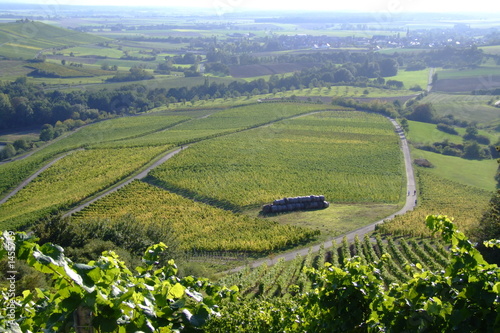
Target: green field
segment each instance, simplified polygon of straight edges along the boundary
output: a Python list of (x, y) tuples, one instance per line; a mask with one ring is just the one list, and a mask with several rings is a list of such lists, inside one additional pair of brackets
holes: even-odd
[(429, 73), (429, 69), (427, 69), (416, 71), (407, 71), (400, 69), (396, 76), (386, 78), (386, 81), (391, 79), (401, 81), (404, 83), (404, 87), (407, 89), (417, 85), (421, 87), (424, 90), (426, 90), (428, 82)]
[(202, 199), (220, 206), (238, 210), (244, 208), (259, 206), (282, 197), (316, 194), (323, 194), (331, 202), (398, 203), (401, 198), (403, 178), (401, 157), (398, 140), (391, 125), (383, 116), (349, 111), (326, 111), (273, 124), (269, 126), (218, 138), (193, 145), (184, 153), (174, 160), (157, 168), (150, 173), (151, 181), (168, 189), (181, 192), (196, 199)]
[(489, 191), (495, 191), (495, 182), (494, 177), (498, 167), (496, 160), (467, 160), (459, 157), (449, 156), (421, 150), (413, 150), (412, 155), (415, 158), (424, 158), (430, 161), (435, 166), (428, 171), (441, 178), (455, 181), (462, 184), (479, 188)]
[(474, 69), (465, 69), (457, 70), (459, 69), (447, 70), (439, 70), (438, 75), (439, 79), (454, 79), (459, 78), (478, 77), (483, 76), (486, 78), (492, 75), (500, 75), (500, 66), (481, 66)]
[(93, 56), (113, 58), (119, 58), (124, 55), (123, 51), (117, 49), (98, 46), (87, 46), (83, 47), (82, 46), (69, 48), (63, 50), (63, 54), (66, 56), (70, 56), (70, 53), (73, 53), (75, 57), (89, 56)]
[(500, 124), (500, 108), (496, 108), (487, 104), (492, 97), (493, 96), (481, 95), (465, 95), (455, 94), (435, 93), (433, 92), (424, 98), (421, 102), (424, 103), (432, 103), (438, 114), (440, 116), (451, 114), (456, 118), (478, 123), (485, 126), (492, 127), (496, 126)]
[(491, 46), (482, 46), (478, 48), (482, 50), (485, 54), (500, 55), (500, 45), (493, 45)]
[[(432, 144), (436, 142), (440, 142), (447, 140), (451, 143), (460, 144), (464, 142), (462, 136), (466, 134), (466, 128), (454, 127), (459, 134), (460, 135), (454, 135), (446, 133), (437, 129), (437, 125), (435, 124), (424, 123), (415, 121), (408, 121), (410, 130), (406, 137), (413, 143), (428, 144)], [(479, 129), (478, 134), (489, 138), (491, 143), (493, 144), (499, 140), (500, 133), (496, 132), (488, 131)]]
[(40, 50), (51, 48), (85, 44), (91, 43), (95, 43), (108, 40), (105, 38), (88, 34), (60, 28), (39, 22), (31, 21), (19, 22), (0, 24), (0, 56), (4, 56), (10, 58), (14, 58), (29, 59), (35, 57)]

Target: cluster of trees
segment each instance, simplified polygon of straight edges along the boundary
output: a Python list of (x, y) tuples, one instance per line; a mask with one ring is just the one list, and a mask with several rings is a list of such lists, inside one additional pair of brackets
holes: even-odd
[(430, 145), (416, 145), (416, 148), (441, 154), (450, 156), (454, 156), (461, 157), (467, 159), (476, 159), (474, 160), (490, 159), (498, 156), (496, 149), (492, 145), (488, 146), (481, 145), (476, 141), (465, 141), (459, 144), (453, 143), (448, 140), (445, 140), (441, 142), (436, 142)]
[(468, 159), (489, 159), (498, 157), (494, 145), (491, 145), (490, 139), (484, 135), (480, 135), (475, 124), (462, 120), (455, 119), (453, 115), (449, 115), (438, 117), (436, 111), (431, 103), (421, 103), (413, 102), (404, 110), (400, 113), (405, 117), (410, 120), (429, 123), (437, 123), (436, 128), (441, 131), (455, 135), (460, 135), (454, 126), (466, 127), (466, 133), (462, 136), (464, 142), (460, 144), (453, 143), (448, 140), (441, 142), (436, 142), (430, 145), (417, 145), (417, 148), (442, 154), (452, 156), (456, 156)]
[(133, 67), (129, 69), (129, 73), (124, 74), (120, 73), (110, 78), (106, 79), (106, 81), (111, 82), (123, 82), (132, 81), (147, 80), (152, 79), (155, 77), (153, 75), (148, 72), (143, 68), (137, 67), (133, 66), (135, 67)]
[[(387, 85), (384, 78), (380, 76), (372, 80), (368, 80), (366, 76), (360, 76), (355, 65), (350, 64), (337, 68), (334, 66), (327, 66), (316, 68), (305, 69), (291, 76), (285, 77), (274, 75), (267, 81), (262, 78), (248, 82), (235, 81), (228, 84), (211, 82), (213, 83), (209, 84), (207, 79), (204, 84), (191, 87), (172, 88), (167, 91), (166, 96), (172, 102), (197, 100), (204, 99), (226, 97), (237, 97), (247, 95), (252, 95), (272, 93), (289, 90), (346, 84), (364, 87), (372, 86), (389, 88), (402, 87), (402, 82), (394, 80), (388, 80)], [(397, 73), (397, 63), (390, 59), (387, 63), (387, 67), (392, 69), (392, 73)], [(209, 63), (208, 68), (215, 71), (221, 70), (225, 70), (225, 66), (219, 66), (213, 67)]]
[[(143, 85), (129, 85), (116, 90), (80, 91), (63, 92), (57, 90), (49, 92), (44, 90), (41, 86), (26, 83), (25, 78), (20, 78), (13, 82), (0, 84), (0, 129), (7, 129), (38, 126), (46, 124), (55, 124), (59, 121), (64, 123), (65, 127), (81, 126), (79, 120), (86, 122), (109, 117), (111, 115), (120, 115), (128, 113), (142, 112), (166, 102), (166, 96), (151, 96), (151, 92)], [(155, 93), (160, 94), (160, 90)], [(76, 121), (76, 125), (71, 122)]]
[(11, 143), (7, 144), (4, 148), (0, 150), (0, 160), (7, 159), (14, 157), (16, 155), (21, 154), (32, 149), (34, 147), (34, 143), (31, 141), (24, 139), (17, 139), (19, 140), (15, 140), (11, 145)]

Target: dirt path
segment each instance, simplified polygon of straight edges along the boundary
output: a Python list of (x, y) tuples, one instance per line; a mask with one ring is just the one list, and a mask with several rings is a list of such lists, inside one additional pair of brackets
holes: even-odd
[(426, 91), (429, 92), (432, 90), (433, 82), (433, 76), (435, 72), (435, 68), (431, 68), (429, 69), (428, 82)]
[(47, 164), (45, 165), (25, 180), (9, 193), (2, 199), (0, 201), (0, 205), (4, 203), (10, 198), (16, 194), (27, 185), (41, 173), (46, 170), (58, 161), (77, 150), (73, 150), (73, 151), (67, 153), (63, 155), (58, 157)]
[[(414, 175), (409, 147), (403, 131), (399, 125), (394, 119), (387, 117), (395, 127), (396, 131), (400, 137), (402, 152), (403, 150), (407, 182), (407, 195), (405, 204), (403, 208), (391, 215), (383, 219), (361, 228), (357, 229), (346, 234), (313, 246), (293, 251), (276, 256), (255, 261), (249, 264), (252, 269), (260, 266), (265, 263), (269, 266), (275, 264), (282, 258), (286, 261), (293, 260), (297, 255), (306, 256), (311, 248), (313, 252), (318, 252), (321, 246), (328, 248), (332, 246), (332, 242), (334, 241), (339, 245), (342, 241), (344, 235), (350, 243), (354, 240), (355, 235), (362, 237), (366, 234), (373, 232), (376, 225), (393, 218), (397, 215), (401, 215), (414, 208), (416, 204), (417, 197), (415, 180)], [(238, 272), (247, 266), (240, 266), (225, 272), (228, 273)]]
[(91, 204), (104, 197), (120, 189), (129, 184), (135, 180), (140, 180), (146, 177), (151, 170), (157, 167), (165, 162), (169, 159), (174, 156), (181, 151), (187, 148), (189, 146), (185, 146), (173, 151), (168, 153), (141, 172), (124, 182), (114, 186), (110, 188), (106, 191), (94, 198), (74, 208), (63, 215), (64, 218), (80, 211)]

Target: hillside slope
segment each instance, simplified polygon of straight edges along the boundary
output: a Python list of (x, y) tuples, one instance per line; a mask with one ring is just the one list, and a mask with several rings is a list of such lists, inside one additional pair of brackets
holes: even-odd
[(42, 22), (28, 21), (19, 21), (12, 23), (0, 24), (0, 57), (22, 59), (29, 59), (35, 57), (39, 51), (49, 48), (66, 47), (85, 44), (102, 42), (108, 39), (101, 37), (48, 25)]

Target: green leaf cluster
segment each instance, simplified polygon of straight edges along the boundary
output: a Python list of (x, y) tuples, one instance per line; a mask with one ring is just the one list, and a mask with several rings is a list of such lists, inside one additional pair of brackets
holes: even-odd
[[(1, 299), (0, 326), (15, 332), (82, 332), (82, 327), (93, 328), (98, 332), (148, 332), (195, 331), (206, 323), (210, 316), (217, 315), (218, 305), (224, 297), (233, 295), (236, 291), (213, 285), (208, 280), (191, 277), (177, 278), (177, 267), (172, 259), (163, 267), (157, 266), (160, 256), (168, 247), (162, 243), (151, 246), (147, 249), (143, 258), (144, 265), (132, 271), (112, 252), (104, 252), (98, 260), (83, 264), (76, 264), (66, 257), (62, 247), (49, 243), (39, 246), (35, 239), (23, 233), (17, 233), (14, 238), (10, 233), (5, 232), (2, 237), (2, 245), (0, 252), (2, 258), (12, 252), (12, 244), (15, 244), (15, 259), (25, 261), (34, 269), (52, 276), (53, 284), (51, 289), (43, 290), (38, 288), (33, 292), (26, 290), (19, 296), (14, 297), (3, 290)], [(14, 304), (15, 320), (7, 314), (9, 304)]]

